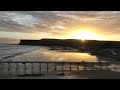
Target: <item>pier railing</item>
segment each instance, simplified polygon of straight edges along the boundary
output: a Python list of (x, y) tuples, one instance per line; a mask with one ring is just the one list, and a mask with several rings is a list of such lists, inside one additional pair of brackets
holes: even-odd
[(30, 76), (31, 75), (34, 75), (34, 72), (40, 73), (36, 75), (40, 75), (44, 72), (55, 72), (59, 71), (63, 74), (66, 71), (71, 70), (69, 71), (74, 70), (78, 70), (76, 71), (83, 70), (99, 70), (97, 69), (102, 70), (119, 70), (120, 68), (120, 62), (115, 62), (111, 63), (105, 62), (48, 62), (32, 61), (4, 61), (0, 62), (0, 70), (1, 72), (5, 72), (16, 71), (18, 75), (21, 72), (25, 73), (23, 74), (26, 75), (26, 74), (31, 72)]

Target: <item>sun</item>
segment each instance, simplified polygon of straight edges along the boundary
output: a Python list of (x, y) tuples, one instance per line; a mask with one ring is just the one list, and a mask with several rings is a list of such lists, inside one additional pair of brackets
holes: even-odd
[(80, 32), (74, 36), (73, 37), (73, 38), (85, 40), (88, 39), (94, 39), (95, 38), (94, 35), (93, 36), (90, 32), (82, 31)]
[(87, 30), (80, 30), (82, 31), (78, 32), (71, 37), (74, 39), (81, 39), (82, 41), (87, 40), (98, 40), (99, 39), (98, 35), (94, 33)]

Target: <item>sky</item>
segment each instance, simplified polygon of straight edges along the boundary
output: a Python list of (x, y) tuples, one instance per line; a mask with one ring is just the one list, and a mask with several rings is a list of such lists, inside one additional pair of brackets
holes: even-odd
[(107, 40), (120, 41), (120, 11), (0, 11), (0, 43), (5, 43), (19, 42), (20, 39), (36, 39), (49, 38), (68, 39), (88, 39), (103, 40)]

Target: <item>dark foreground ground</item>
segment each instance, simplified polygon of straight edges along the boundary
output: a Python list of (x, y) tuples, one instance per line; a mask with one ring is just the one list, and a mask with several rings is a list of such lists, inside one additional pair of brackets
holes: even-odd
[(65, 75), (61, 75), (61, 73), (60, 72), (54, 73), (56, 72), (51, 72), (47, 73), (49, 74), (45, 73), (40, 76), (38, 75), (29, 76), (25, 75), (27, 76), (23, 75), (25, 76), (20, 75), (22, 76), (17, 76), (11, 75), (13, 76), (3, 74), (0, 74), (1, 75), (0, 78), (1, 79), (120, 79), (120, 72), (105, 71), (95, 70), (96, 71), (92, 70), (87, 71), (83, 70), (84, 71), (73, 71), (69, 72), (67, 71), (63, 74)]

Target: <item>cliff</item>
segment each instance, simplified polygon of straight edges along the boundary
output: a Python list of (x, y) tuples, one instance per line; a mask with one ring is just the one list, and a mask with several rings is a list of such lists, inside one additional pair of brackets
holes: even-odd
[(114, 48), (120, 48), (120, 42), (118, 41), (104, 41), (90, 40), (85, 40), (85, 42), (82, 41), (77, 39), (43, 39), (39, 40), (21, 40), (19, 44), (22, 45), (32, 45), (47, 46), (61, 46), (68, 47), (77, 48), (81, 46), (85, 45), (85, 47), (90, 48), (99, 49)]
[[(80, 40), (74, 39), (42, 39), (40, 40), (21, 40), (19, 44), (22, 45), (34, 45), (47, 46), (59, 46), (72, 47), (76, 48), (82, 45), (84, 43)], [(85, 41), (91, 43), (96, 42), (94, 41), (90, 40), (92, 41)]]

